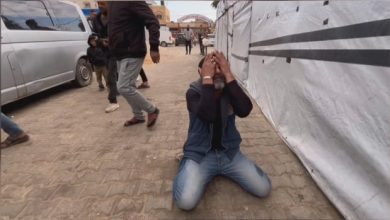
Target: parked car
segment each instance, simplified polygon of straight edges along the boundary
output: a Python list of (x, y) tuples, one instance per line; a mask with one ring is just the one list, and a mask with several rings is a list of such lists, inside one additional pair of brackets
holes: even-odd
[(168, 27), (164, 26), (160, 26), (160, 45), (163, 47), (167, 47), (169, 45), (173, 45), (174, 43), (172, 36), (172, 34), (169, 29)]
[(86, 86), (90, 84), (92, 80), (92, 69), (88, 63), (86, 58), (87, 42), (88, 37), (91, 31), (86, 19), (81, 10), (76, 4), (64, 1), (46, 0), (35, 1), (23, 0), (1, 0), (1, 105), (20, 99), (67, 82), (73, 81), (79, 86)]
[(213, 47), (215, 42), (215, 34), (208, 34), (206, 38), (204, 39), (203, 40), (203, 45), (207, 47)]
[(186, 41), (183, 33), (179, 33), (176, 35), (175, 42), (175, 46), (184, 45), (185, 45)]

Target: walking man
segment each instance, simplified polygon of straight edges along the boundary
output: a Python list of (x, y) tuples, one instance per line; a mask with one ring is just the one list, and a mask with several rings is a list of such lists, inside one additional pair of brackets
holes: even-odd
[(123, 126), (131, 126), (136, 124), (145, 122), (145, 117), (143, 111), (147, 112), (147, 127), (153, 126), (158, 118), (159, 110), (155, 105), (150, 102), (137, 90), (136, 83), (137, 78), (141, 70), (147, 52), (145, 40), (145, 25), (149, 32), (150, 55), (153, 62), (158, 63), (160, 59), (159, 48), (159, 38), (160, 34), (159, 29), (159, 22), (147, 4), (143, 1), (117, 1), (108, 3), (108, 12), (109, 18), (108, 27), (109, 45), (111, 54), (117, 59), (118, 75), (118, 81), (117, 85), (119, 93), (125, 98), (131, 107), (134, 115), (131, 119), (125, 122)]
[(199, 80), (192, 83), (186, 94), (187, 106), (190, 118), (188, 136), (187, 140), (184, 146), (184, 158), (181, 160), (178, 173), (174, 181), (173, 188), (173, 198), (176, 205), (181, 209), (186, 210), (190, 210), (194, 208), (200, 200), (205, 190), (206, 186), (215, 176), (220, 175), (227, 177), (238, 183), (243, 189), (256, 196), (261, 197), (265, 197), (270, 193), (271, 187), (271, 182), (266, 173), (259, 167), (242, 154), (240, 150), (241, 137), (235, 125), (235, 116), (244, 117), (248, 116), (252, 109), (252, 105), (251, 101), (238, 84), (230, 70), (229, 64), (222, 53), (215, 52), (208, 55), (200, 62), (198, 71), (201, 77)]
[(8, 117), (5, 114), (1, 113), (1, 119), (0, 126), (9, 136), (2, 142), (1, 143), (0, 149), (3, 149), (11, 146), (17, 144), (25, 142), (29, 140), (29, 136), (15, 123)]
[[(107, 60), (107, 67), (108, 71), (107, 78), (108, 95), (109, 105), (106, 107), (105, 112), (108, 113), (112, 112), (118, 109), (119, 105), (117, 101), (118, 90), (117, 89), (117, 81), (118, 75), (117, 73), (116, 58), (109, 54), (108, 45), (102, 45), (105, 46), (104, 51), (106, 52)], [(92, 22), (92, 29), (98, 36), (103, 42), (106, 42), (108, 37), (108, 16), (107, 12), (108, 7), (106, 1), (98, 1), (99, 13), (93, 17)]]
[(186, 55), (189, 54), (191, 54), (192, 44), (193, 31), (189, 28), (189, 25), (187, 25), (187, 29), (185, 31), (184, 29), (184, 34), (186, 51)]

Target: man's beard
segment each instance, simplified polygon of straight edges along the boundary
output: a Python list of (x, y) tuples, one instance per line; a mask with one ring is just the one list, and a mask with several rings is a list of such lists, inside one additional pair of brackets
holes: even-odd
[(214, 80), (214, 86), (216, 90), (221, 90), (225, 87), (225, 83), (223, 79), (219, 78), (218, 78)]

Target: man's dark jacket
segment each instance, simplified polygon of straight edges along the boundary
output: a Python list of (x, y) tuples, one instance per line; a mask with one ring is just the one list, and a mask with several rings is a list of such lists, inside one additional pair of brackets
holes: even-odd
[(159, 30), (160, 26), (157, 19), (147, 4), (143, 1), (117, 1), (115, 2), (109, 2), (108, 7), (108, 12), (109, 20), (108, 25), (109, 45), (111, 53), (114, 56), (119, 60), (125, 58), (141, 58), (145, 57), (147, 52), (145, 38), (145, 26), (149, 32), (150, 51), (158, 51), (160, 34)]
[[(220, 143), (225, 152), (230, 159), (233, 159), (236, 154), (239, 150), (241, 138), (235, 124), (235, 115), (242, 117), (246, 117), (251, 111), (253, 106), (248, 96), (244, 93), (235, 80), (227, 84), (220, 99), (219, 103), (215, 102), (213, 85), (203, 85), (200, 79), (191, 84), (186, 96), (190, 122), (189, 121), (188, 137), (184, 147), (184, 157), (191, 159), (199, 163), (208, 152), (213, 149), (213, 137), (215, 130), (212, 126), (216, 126), (216, 117), (221, 117), (221, 125), (219, 126), (221, 130), (216, 133), (220, 133)], [(217, 112), (217, 104), (220, 105), (220, 113)]]

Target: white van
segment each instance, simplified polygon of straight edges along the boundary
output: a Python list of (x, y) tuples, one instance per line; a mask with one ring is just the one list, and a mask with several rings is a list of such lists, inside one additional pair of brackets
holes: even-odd
[(160, 45), (163, 47), (167, 47), (169, 45), (173, 45), (174, 41), (173, 40), (172, 34), (167, 26), (160, 26)]
[(39, 92), (66, 82), (74, 81), (80, 86), (86, 86), (90, 84), (92, 80), (92, 70), (86, 59), (86, 51), (88, 47), (87, 40), (91, 31), (86, 19), (81, 10), (76, 4), (64, 1), (46, 0), (1, 0), (1, 106), (8, 103)]

